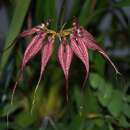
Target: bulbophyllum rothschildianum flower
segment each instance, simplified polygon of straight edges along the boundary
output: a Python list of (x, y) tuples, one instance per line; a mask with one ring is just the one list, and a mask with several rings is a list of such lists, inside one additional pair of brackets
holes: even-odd
[[(59, 48), (58, 51), (58, 56), (59, 62), (64, 73), (67, 84), (68, 84), (69, 71), (73, 56), (74, 56), (74, 54), (82, 61), (85, 66), (86, 72), (86, 77), (88, 77), (89, 71), (89, 60), (88, 49), (93, 49), (93, 50), (98, 52), (109, 61), (114, 68), (117, 74), (118, 73), (119, 75), (119, 72), (114, 64), (110, 59), (106, 53), (96, 42), (95, 38), (86, 30), (81, 26), (80, 26), (78, 22), (73, 22), (73, 24), (72, 28), (63, 30), (59, 31), (61, 32), (56, 32), (47, 28), (48, 27), (48, 23), (39, 25), (28, 30), (26, 30), (20, 34), (20, 37), (24, 37), (28, 36), (33, 35), (33, 37), (31, 41), (27, 47), (24, 53), (24, 55), (22, 61), (21, 70), (21, 74), (22, 74), (25, 67), (30, 60), (40, 51), (41, 51), (41, 69), (39, 78), (35, 91), (36, 92), (40, 82), (46, 66), (52, 54), (53, 50), (54, 42), (56, 37), (58, 37), (60, 42)], [(17, 80), (13, 90), (12, 99), (13, 101), (13, 95), (17, 85), (18, 81)]]
[(71, 47), (73, 51), (81, 60), (84, 64), (86, 68), (86, 77), (88, 77), (89, 69), (89, 62), (88, 49), (91, 49), (100, 53), (103, 57), (107, 59), (114, 68), (117, 74), (121, 74), (120, 73), (114, 64), (106, 53), (97, 43), (95, 39), (92, 35), (93, 34), (91, 34), (76, 22), (73, 22), (73, 30), (71, 34), (70, 33), (70, 38), (71, 42), (69, 43), (71, 43)]

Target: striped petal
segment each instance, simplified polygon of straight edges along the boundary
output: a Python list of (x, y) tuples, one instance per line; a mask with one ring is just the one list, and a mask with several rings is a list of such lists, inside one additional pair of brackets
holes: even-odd
[(108, 60), (113, 67), (115, 69), (116, 73), (120, 74), (120, 73), (117, 68), (107, 54), (97, 43), (95, 39), (90, 33), (85, 30), (84, 31), (84, 36), (85, 37), (81, 38), (84, 42), (87, 48), (92, 49), (99, 52), (102, 56)]
[(40, 29), (35, 27), (27, 30), (26, 30), (21, 33), (20, 32), (20, 37), (24, 37), (29, 36), (40, 31)]
[(40, 75), (38, 82), (39, 82), (38, 84), (39, 84), (41, 79), (44, 72), (46, 66), (51, 56), (53, 51), (53, 47), (54, 39), (52, 37), (48, 37), (48, 39), (45, 44), (42, 50), (41, 64), (41, 68)]
[(89, 60), (88, 51), (83, 41), (79, 39), (74, 37), (74, 36), (71, 35), (70, 38), (71, 42), (71, 46), (73, 51), (81, 60), (84, 64), (86, 69), (87, 74), (86, 75), (87, 78), (89, 71)]
[(72, 59), (73, 55), (72, 48), (71, 50), (69, 43), (68, 45), (67, 41), (63, 40), (60, 44), (58, 52), (58, 55), (59, 61), (63, 70), (66, 80), (68, 80), (69, 71)]
[(40, 34), (35, 36), (34, 37), (31, 42), (27, 47), (24, 54), (22, 64), (22, 70), (23, 70), (25, 66), (32, 58), (33, 57), (37, 54), (42, 47), (42, 43), (45, 37), (45, 34), (43, 33)]
[(54, 38), (50, 37), (48, 37), (48, 40), (43, 44), (45, 44), (42, 50), (41, 63), (41, 67), (40, 74), (36, 87), (34, 92), (34, 96), (32, 106), (31, 112), (32, 112), (34, 103), (35, 103), (35, 99), (36, 93), (38, 88), (43, 74), (46, 66), (52, 54), (53, 50), (53, 48)]
[(120, 73), (116, 67), (107, 54), (97, 43), (95, 39), (91, 33), (90, 33), (81, 26), (77, 27), (79, 26), (75, 27), (74, 25), (74, 33), (73, 34), (82, 41), (84, 42), (84, 43), (87, 48), (92, 49), (99, 52), (102, 56), (108, 60), (113, 67), (115, 69), (116, 73), (120, 74)]

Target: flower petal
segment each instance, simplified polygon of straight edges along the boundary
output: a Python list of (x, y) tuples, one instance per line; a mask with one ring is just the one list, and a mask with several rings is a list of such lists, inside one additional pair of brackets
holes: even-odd
[(53, 51), (53, 47), (54, 39), (52, 37), (48, 37), (48, 41), (47, 42), (44, 46), (42, 51), (42, 55), (41, 68), (41, 76), (42, 74), (43, 73), (46, 66), (51, 56)]
[(21, 33), (20, 32), (20, 37), (24, 37), (29, 36), (35, 33), (40, 31), (40, 29), (35, 27), (24, 31)]
[(42, 50), (41, 65), (41, 69), (39, 78), (34, 92), (34, 96), (32, 104), (31, 112), (32, 112), (34, 103), (35, 103), (35, 99), (36, 93), (38, 88), (43, 74), (46, 66), (52, 54), (53, 50), (53, 48), (54, 38), (50, 37), (48, 37), (48, 42), (47, 40)]
[(60, 44), (58, 52), (58, 55), (59, 61), (63, 70), (66, 80), (68, 80), (68, 78), (69, 70), (72, 59), (73, 54), (72, 49), (71, 50), (69, 43), (68, 45), (67, 41), (63, 40)]
[(52, 54), (53, 50), (53, 48), (54, 38), (50, 37), (48, 37), (48, 40), (45, 44), (42, 50), (41, 64), (41, 68), (40, 75), (38, 82), (39, 85), (41, 79), (46, 66)]
[(115, 69), (116, 73), (120, 74), (120, 73), (117, 68), (111, 60), (107, 54), (97, 43), (95, 39), (89, 32), (85, 31), (84, 32), (84, 38), (81, 38), (84, 42), (87, 48), (92, 49), (99, 52), (102, 56), (108, 60), (113, 67)]
[(71, 35), (70, 38), (71, 42), (71, 46), (73, 51), (81, 60), (84, 64), (87, 72), (86, 77), (88, 77), (89, 69), (89, 60), (88, 51), (83, 41)]
[(106, 53), (97, 43), (95, 39), (91, 33), (90, 33), (81, 26), (77, 26), (75, 27), (74, 25), (74, 30), (73, 34), (82, 41), (83, 41), (86, 47), (90, 49), (92, 49), (99, 52), (99, 53), (107, 59), (114, 68), (116, 72), (116, 73), (120, 74), (120, 73), (114, 64)]
[(30, 59), (31, 61), (31, 58), (35, 56), (39, 51), (42, 47), (42, 43), (45, 37), (45, 34), (43, 33), (41, 33), (37, 35), (32, 39), (31, 43), (27, 46), (27, 47), (24, 54), (22, 64), (22, 70), (23, 70), (25, 66), (29, 61)]

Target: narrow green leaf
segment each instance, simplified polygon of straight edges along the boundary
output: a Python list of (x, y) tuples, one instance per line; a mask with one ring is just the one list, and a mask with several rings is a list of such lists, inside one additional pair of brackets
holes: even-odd
[[(27, 10), (30, 4), (31, 0), (18, 0), (16, 3), (16, 5), (13, 16), (10, 27), (9, 32), (7, 36), (4, 48), (6, 48), (11, 44), (12, 44), (20, 31), (21, 28), (24, 21), (25, 15), (26, 17)], [(1, 75), (4, 68), (7, 62), (9, 57), (12, 50), (12, 48), (9, 49), (9, 50), (4, 53), (3, 54), (1, 59), (0, 70), (0, 75)]]
[(57, 17), (56, 12), (55, 0), (43, 0), (45, 1), (41, 0), (42, 2), (41, 1), (42, 4), (40, 6), (42, 10), (39, 10), (39, 11), (41, 15), (41, 12), (44, 17), (44, 21), (47, 21), (48, 19), (52, 20), (51, 25), (51, 27), (56, 28)]
[(75, 17), (73, 16), (77, 16), (77, 14), (78, 14), (80, 9), (78, 8), (80, 3), (80, 0), (74, 0), (73, 3), (73, 4), (70, 16), (72, 16), (69, 18)]
[(85, 26), (87, 22), (89, 19), (88, 17), (90, 16), (90, 11), (92, 14), (91, 10), (92, 12), (92, 2), (94, 1), (90, 0), (87, 0), (85, 1), (80, 14), (79, 16), (79, 20), (81, 24), (81, 25)]
[(57, 17), (56, 12), (55, 0), (43, 0), (45, 1), (41, 0), (37, 0), (36, 2), (36, 6), (35, 17), (37, 22), (39, 23), (40, 22), (47, 21), (49, 19), (53, 20), (52, 21), (51, 25), (54, 24), (56, 24)]
[(36, 6), (34, 7), (36, 7), (35, 12), (35, 16), (36, 24), (40, 24), (39, 23), (44, 21), (44, 13), (43, 2), (45, 1), (41, 0), (37, 0), (36, 2)]
[(106, 8), (100, 8), (96, 10), (91, 14), (86, 22), (86, 26), (91, 23), (96, 23), (103, 14), (105, 12)]

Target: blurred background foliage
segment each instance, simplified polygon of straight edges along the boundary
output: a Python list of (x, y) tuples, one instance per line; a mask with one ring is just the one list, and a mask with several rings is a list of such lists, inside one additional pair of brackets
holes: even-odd
[[(4, 0), (0, 0), (0, 76), (0, 130), (79, 130), (126, 130), (130, 129), (130, 73), (129, 75), (130, 69), (130, 36), (130, 0)], [(97, 53), (89, 51), (90, 59), (90, 69), (89, 78), (86, 83), (85, 87), (82, 91), (81, 87), (85, 76), (84, 67), (78, 58), (74, 58), (71, 66), (69, 82), (69, 102), (66, 102), (65, 83), (63, 72), (61, 71), (60, 66), (57, 60), (57, 47), (60, 42), (56, 41), (56, 47), (52, 58), (47, 67), (42, 81), (37, 92), (36, 101), (32, 115), (30, 112), (35, 87), (39, 76), (40, 64), (40, 55), (36, 56), (27, 66), (24, 72), (24, 75), (17, 88), (15, 93), (14, 102), (11, 107), (10, 102), (12, 92), (12, 88), (17, 78), (24, 50), (31, 38), (20, 39), (14, 47), (12, 47), (3, 54), (3, 49), (8, 47), (15, 39), (20, 32), (33, 26), (37, 25), (50, 19), (52, 20), (50, 27), (55, 30), (59, 30), (64, 23), (67, 23), (66, 28), (72, 27), (72, 21), (75, 16), (85, 28), (94, 35), (98, 42), (108, 53), (110, 57), (117, 66), (122, 74), (122, 76), (116, 75), (111, 65), (107, 62)]]

